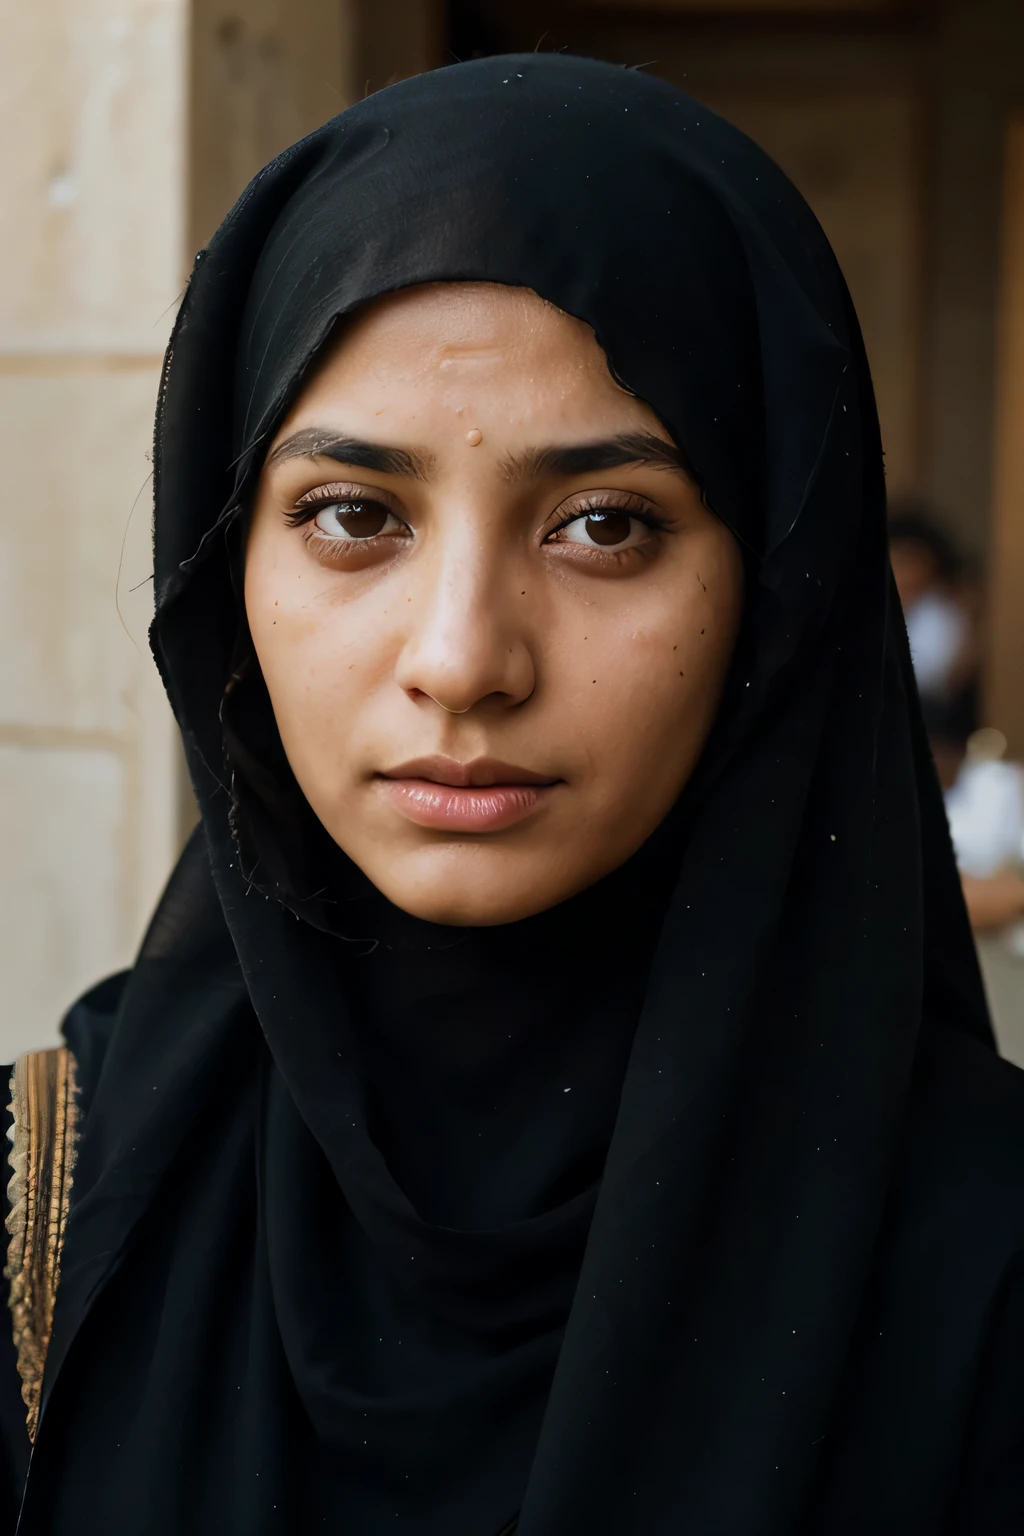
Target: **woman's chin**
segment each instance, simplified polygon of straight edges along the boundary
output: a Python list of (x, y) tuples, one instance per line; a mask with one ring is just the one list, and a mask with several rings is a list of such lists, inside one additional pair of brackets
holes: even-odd
[(363, 872), (393, 905), (417, 919), (447, 927), (491, 927), (523, 920), (554, 907), (593, 883), (603, 873), (583, 866), (576, 870), (550, 852), (509, 851), (496, 846), (461, 844), (390, 856), (386, 850), (349, 852)]

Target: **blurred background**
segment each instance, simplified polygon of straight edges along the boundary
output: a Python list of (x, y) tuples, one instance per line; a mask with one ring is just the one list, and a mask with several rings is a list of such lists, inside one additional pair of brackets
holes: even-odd
[(0, 461), (5, 466), (0, 567), (0, 1061), (55, 1040), (61, 1011), (90, 982), (129, 961), (192, 817), (171, 718), (148, 655), (151, 425), (161, 357), (191, 260), (251, 176), (277, 151), (369, 91), (455, 59), (514, 50), (563, 49), (645, 69), (679, 84), (761, 142), (807, 196), (837, 251), (861, 316), (878, 396), (894, 514), (893, 557), (1002, 1049), (1024, 1064), (1024, 794), (1024, 297), (1024, 0), (310, 0), (51, 0), (31, 7), (3, 0), (4, 53), (0, 68)]

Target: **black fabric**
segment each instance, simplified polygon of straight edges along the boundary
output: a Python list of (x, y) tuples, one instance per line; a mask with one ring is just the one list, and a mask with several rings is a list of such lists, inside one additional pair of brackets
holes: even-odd
[[(1020, 1251), (1024, 1246), (1024, 1098), (1018, 1074), (997, 1059), (886, 562), (881, 449), (866, 362), (846, 290), (820, 229), (792, 187), (749, 141), (670, 86), (600, 63), (533, 55), (463, 64), (374, 95), (279, 158), (256, 179), (197, 264), (168, 353), (156, 431), (156, 655), (180, 722), (202, 816), (117, 1008), (81, 1148), (42, 1410), (22, 1533), (388, 1531), (493, 1536), (518, 1509), (520, 1536), (795, 1533), (1008, 1531), (1020, 1502)], [(245, 673), (233, 540), (267, 437), (340, 313), (403, 284), (468, 278), (526, 285), (594, 326), (617, 376), (655, 407), (750, 559), (748, 611), (719, 723), (680, 806), (636, 862), (609, 879), (606, 905), (629, 914), (600, 992), (552, 956), (559, 922), (584, 932), (601, 887), (543, 919), (434, 953), (434, 936), (349, 898), (360, 883), (308, 825), (309, 850), (274, 840), (296, 808), (273, 741), (258, 741), (259, 689)], [(221, 710), (241, 653), (246, 708)], [(415, 1359), (383, 1331), (409, 1320)], [(493, 1125), (481, 1115), (480, 1088), (501, 1093)], [(326, 871), (327, 897), (303, 880)]]

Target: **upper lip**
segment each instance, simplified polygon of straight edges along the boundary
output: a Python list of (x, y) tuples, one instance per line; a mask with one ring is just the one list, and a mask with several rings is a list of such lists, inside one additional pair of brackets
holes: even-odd
[(465, 763), (443, 756), (431, 756), (414, 759), (383, 772), (381, 776), (391, 779), (420, 779), (453, 787), (481, 787), (501, 785), (551, 785), (559, 781), (557, 776), (541, 774), (491, 757), (481, 757)]

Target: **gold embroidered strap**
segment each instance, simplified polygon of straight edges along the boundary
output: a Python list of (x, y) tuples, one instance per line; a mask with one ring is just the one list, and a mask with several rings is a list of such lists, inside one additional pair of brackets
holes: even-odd
[(16, 1060), (11, 1079), (10, 1179), (8, 1186), (9, 1212), (5, 1222), (9, 1236), (6, 1268), (15, 1347), (30, 1440), (34, 1441), (39, 1415), (43, 1370), (50, 1338), (70, 1196), (77, 1127), (74, 1058), (66, 1047), (29, 1053)]

